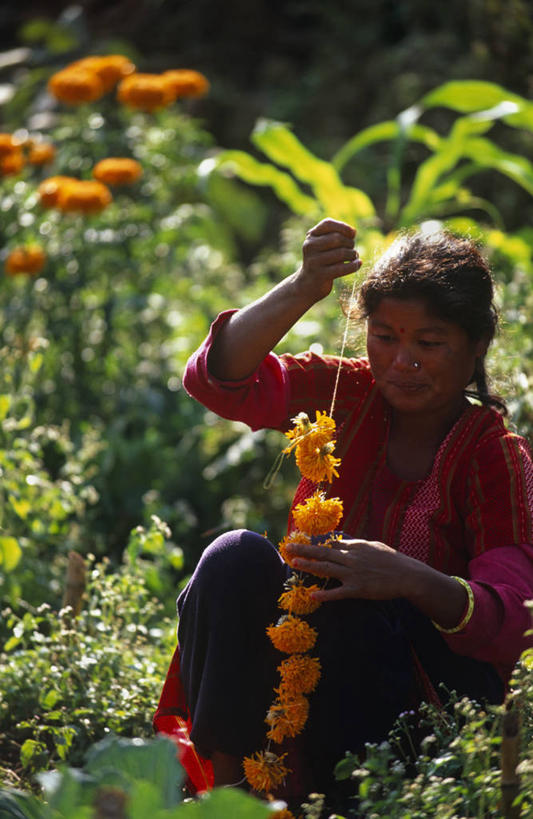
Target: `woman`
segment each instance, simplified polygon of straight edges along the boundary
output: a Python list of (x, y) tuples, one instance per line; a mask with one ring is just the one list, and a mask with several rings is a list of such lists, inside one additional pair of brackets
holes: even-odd
[[(293, 567), (329, 581), (314, 597), (324, 603), (309, 620), (317, 629), (322, 678), (310, 700), (311, 710), (299, 752), (303, 760), (304, 790), (331, 788), (333, 767), (346, 751), (360, 751), (366, 742), (384, 739), (397, 714), (434, 695), (444, 699), (449, 691), (501, 703), (512, 668), (524, 647), (529, 620), (523, 602), (533, 596), (533, 468), (526, 440), (507, 431), (502, 421), (502, 402), (488, 393), (483, 360), (496, 329), (492, 282), (486, 262), (471, 243), (445, 234), (426, 237), (418, 233), (396, 242), (365, 280), (358, 295), (359, 314), (366, 319), (368, 359), (342, 359), (312, 354), (276, 356), (270, 351), (309, 308), (330, 293), (334, 279), (358, 271), (361, 263), (354, 247), (355, 231), (347, 224), (326, 218), (306, 234), (301, 267), (262, 298), (242, 310), (220, 314), (205, 342), (189, 361), (183, 384), (189, 393), (219, 415), (248, 423), (254, 429), (269, 427), (285, 431), (299, 412), (329, 411), (333, 393), (340, 472), (327, 493), (344, 501), (343, 536), (333, 547), (292, 543), (288, 551)], [(242, 780), (242, 756), (264, 747), (265, 723), (280, 657), (265, 636), (265, 627), (277, 619), (276, 603), (288, 569), (267, 539), (249, 531), (227, 532), (206, 549), (191, 580), (178, 602), (181, 676), (191, 719), (191, 737), (200, 753), (212, 760), (215, 785)], [(302, 478), (293, 504), (311, 495), (316, 487)], [(481, 404), (467, 399), (474, 393)]]

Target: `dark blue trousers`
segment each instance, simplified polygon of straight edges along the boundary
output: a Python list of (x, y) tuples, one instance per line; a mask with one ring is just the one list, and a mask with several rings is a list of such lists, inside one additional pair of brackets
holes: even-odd
[[(289, 571), (268, 539), (243, 529), (223, 534), (205, 550), (191, 579), (178, 600), (180, 654), (182, 679), (192, 718), (191, 737), (202, 754), (209, 757), (214, 750), (240, 757), (265, 747), (265, 715), (274, 698), (273, 690), (280, 680), (276, 670), (284, 655), (274, 649), (264, 630), (281, 616), (277, 601)], [(359, 752), (365, 743), (385, 740), (397, 715), (413, 708), (418, 696), (413, 660), (413, 648), (427, 675), (442, 696), (441, 686), (478, 700), (501, 703), (504, 693), (503, 683), (492, 665), (453, 653), (429, 620), (405, 600), (372, 601), (348, 599), (324, 604), (306, 620), (318, 630), (318, 641), (311, 655), (320, 657), (323, 673), (317, 689), (310, 697), (310, 717), (300, 740), (312, 788), (326, 791), (332, 778), (333, 767), (346, 751)]]

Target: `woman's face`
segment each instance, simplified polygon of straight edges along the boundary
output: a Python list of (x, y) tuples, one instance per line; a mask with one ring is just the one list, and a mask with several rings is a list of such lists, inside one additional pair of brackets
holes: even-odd
[(387, 401), (397, 413), (419, 414), (436, 413), (441, 417), (456, 414), (464, 399), (464, 388), (471, 381), (476, 357), (485, 353), (487, 344), (483, 341), (472, 342), (462, 328), (455, 324), (438, 318), (428, 311), (423, 301), (414, 299), (406, 300), (386, 297), (382, 299), (367, 321), (367, 350), (372, 372), (378, 386)]

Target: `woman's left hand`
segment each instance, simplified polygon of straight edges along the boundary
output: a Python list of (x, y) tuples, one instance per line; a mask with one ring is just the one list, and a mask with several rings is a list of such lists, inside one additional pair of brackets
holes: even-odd
[(331, 546), (291, 544), (287, 548), (293, 568), (324, 578), (332, 578), (341, 582), (339, 587), (313, 592), (313, 598), (322, 602), (347, 598), (359, 598), (379, 600), (407, 596), (410, 564), (412, 559), (381, 542), (358, 539), (348, 539), (344, 538), (333, 542)]

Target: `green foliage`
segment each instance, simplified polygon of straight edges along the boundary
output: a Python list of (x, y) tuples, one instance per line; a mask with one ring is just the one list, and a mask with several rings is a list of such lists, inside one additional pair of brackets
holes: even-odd
[[(501, 778), (500, 761), (502, 708), (485, 709), (475, 702), (464, 698), (453, 702), (447, 713), (424, 705), (418, 723), (408, 714), (401, 715), (387, 742), (367, 746), (364, 760), (349, 754), (337, 765), (336, 775), (339, 780), (350, 779), (354, 784), (354, 806), (346, 816), (405, 817), (416, 819), (433, 816), (451, 819), (458, 816), (478, 817), (501, 816)], [(524, 816), (530, 816), (531, 773), (526, 762), (521, 769), (524, 774), (520, 799)], [(533, 748), (530, 737), (524, 736), (523, 759), (531, 759)], [(522, 703), (524, 720), (530, 721), (532, 713), (530, 698)]]
[(91, 748), (82, 769), (62, 768), (56, 772), (42, 775), (40, 779), (44, 788), (45, 802), (20, 792), (0, 790), (0, 816), (16, 819), (89, 819), (94, 816), (116, 815), (128, 819), (144, 819), (148, 816), (161, 819), (177, 816), (182, 818), (215, 819), (230, 815), (236, 819), (266, 819), (272, 812), (267, 805), (244, 793), (231, 789), (216, 789), (197, 802), (182, 799), (180, 788), (183, 774), (177, 759), (175, 746), (171, 740), (164, 738), (148, 741), (139, 739), (129, 740), (108, 737)]
[[(123, 565), (113, 570), (108, 560), (90, 564), (87, 596), (81, 616), (74, 618), (69, 607), (56, 613), (46, 603), (35, 609), (27, 604), (24, 614), (7, 609), (3, 610), (6, 638), (0, 657), (0, 740), (2, 765), (9, 763), (24, 779), (63, 760), (78, 765), (90, 744), (110, 733), (147, 738), (152, 734), (151, 721), (172, 650), (174, 626), (163, 614), (163, 606), (152, 596), (148, 561), (127, 556)], [(146, 538), (156, 539), (156, 525), (159, 530), (164, 527), (159, 520)], [(139, 540), (139, 532), (131, 537)]]

